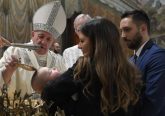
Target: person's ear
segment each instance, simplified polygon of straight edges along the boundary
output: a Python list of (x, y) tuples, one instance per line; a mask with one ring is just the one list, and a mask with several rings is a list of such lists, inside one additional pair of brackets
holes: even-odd
[(31, 33), (32, 37), (34, 37), (35, 33), (33, 30)]
[(144, 33), (147, 29), (146, 25), (142, 24), (140, 27), (140, 32)]

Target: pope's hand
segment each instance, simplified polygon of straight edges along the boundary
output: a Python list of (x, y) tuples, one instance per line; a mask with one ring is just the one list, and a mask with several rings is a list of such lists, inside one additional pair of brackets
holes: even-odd
[(16, 59), (18, 58), (14, 55), (10, 55), (12, 56), (8, 58), (5, 66), (8, 70), (13, 71), (15, 71), (18, 66), (17, 64), (19, 63), (19, 59)]
[(13, 54), (10, 58), (9, 56), (5, 65), (5, 68), (2, 72), (4, 81), (7, 83), (10, 81), (12, 76), (14, 72), (18, 67), (17, 63), (18, 64), (19, 63), (19, 59), (14, 55)]

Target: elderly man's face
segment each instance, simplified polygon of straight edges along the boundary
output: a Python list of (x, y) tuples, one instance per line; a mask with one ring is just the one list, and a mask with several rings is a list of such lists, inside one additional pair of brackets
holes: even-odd
[(54, 39), (52, 35), (50, 33), (43, 31), (33, 31), (32, 34), (32, 38), (33, 44), (36, 44), (41, 46), (41, 48), (35, 51), (39, 54), (42, 55), (43, 55), (47, 53), (53, 42), (53, 38)]

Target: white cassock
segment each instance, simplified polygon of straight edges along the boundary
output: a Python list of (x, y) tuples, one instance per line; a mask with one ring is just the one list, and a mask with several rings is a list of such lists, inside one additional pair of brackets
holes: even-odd
[(83, 56), (83, 54), (81, 50), (81, 49), (78, 48), (78, 45), (77, 45), (70, 47), (64, 50), (63, 55), (63, 60), (64, 58), (66, 68), (69, 68), (73, 66), (73, 65), (77, 60), (80, 56)]
[[(26, 92), (27, 93), (30, 94), (34, 92), (31, 86), (31, 79), (34, 72), (35, 71), (28, 71), (24, 69), (18, 67), (14, 73), (13, 74), (11, 78), (11, 80), (9, 84), (8, 85), (8, 93), (11, 98), (13, 97), (13, 94), (15, 90), (17, 91), (21, 90), (21, 96), (24, 96)], [(21, 58), (21, 62), (22, 64), (26, 64), (35, 67), (36, 69), (40, 69), (38, 68), (42, 67), (38, 64), (36, 56), (33, 50), (30, 51), (30, 50), (24, 48), (10, 47), (4, 52), (4, 53), (3, 57), (0, 60), (0, 87), (2, 87), (4, 83), (4, 81), (2, 75), (2, 70), (4, 70), (5, 66), (5, 62), (8, 60), (6, 59), (12, 55), (12, 54), (17, 55), (18, 58)], [(53, 68), (55, 67), (56, 68), (61, 72), (64, 72), (66, 70), (63, 58), (59, 55), (56, 54), (49, 50), (48, 55), (46, 58), (46, 67)]]

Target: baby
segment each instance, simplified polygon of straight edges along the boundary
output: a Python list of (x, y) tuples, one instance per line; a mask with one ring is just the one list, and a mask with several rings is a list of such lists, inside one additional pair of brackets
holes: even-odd
[(54, 79), (60, 75), (60, 72), (55, 68), (42, 67), (38, 70), (36, 70), (32, 77), (31, 83), (32, 87), (37, 93), (41, 93), (43, 89), (47, 82)]

